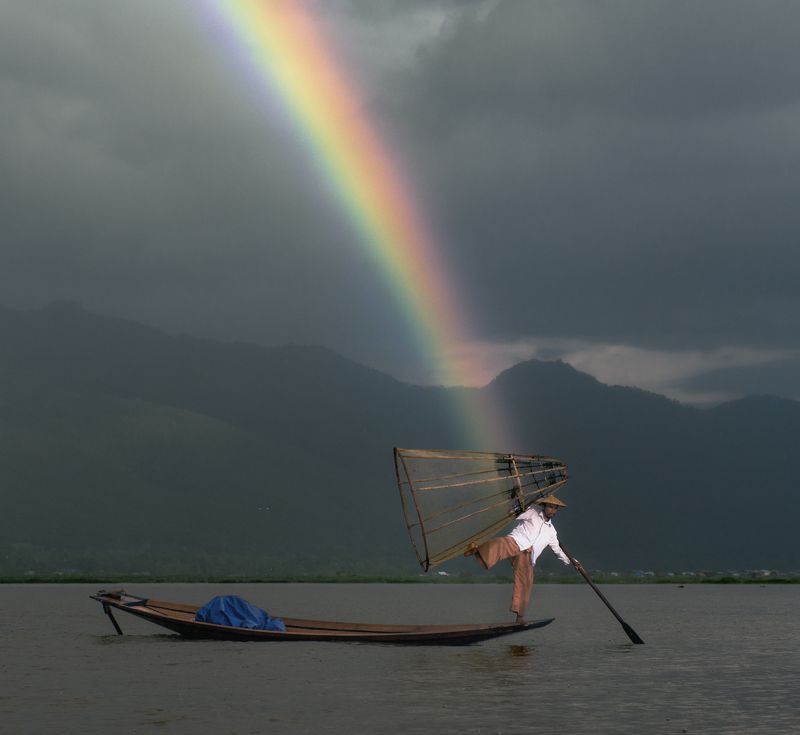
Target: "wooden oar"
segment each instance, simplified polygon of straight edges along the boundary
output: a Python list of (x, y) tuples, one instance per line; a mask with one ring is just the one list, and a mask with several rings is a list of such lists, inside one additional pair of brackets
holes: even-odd
[(571, 555), (563, 545), (559, 542), (561, 548), (565, 555), (569, 558), (570, 562), (597, 594), (618, 621), (629, 638), (635, 644), (644, 644), (644, 642), (631, 626), (625, 622), (590, 578), (586, 572), (576, 559)]

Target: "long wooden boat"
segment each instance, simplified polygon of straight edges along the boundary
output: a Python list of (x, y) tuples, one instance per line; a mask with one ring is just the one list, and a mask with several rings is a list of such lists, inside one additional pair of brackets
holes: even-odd
[(553, 618), (517, 623), (499, 623), (444, 625), (390, 625), (311, 620), (282, 617), (286, 628), (285, 632), (249, 629), (199, 622), (194, 619), (199, 606), (144, 598), (128, 594), (124, 590), (108, 591), (102, 590), (90, 597), (102, 604), (104, 612), (108, 615), (118, 634), (122, 635), (122, 631), (112, 612), (120, 611), (146, 620), (189, 638), (207, 638), (236, 641), (339, 641), (427, 645), (462, 645), (542, 627), (552, 622)]

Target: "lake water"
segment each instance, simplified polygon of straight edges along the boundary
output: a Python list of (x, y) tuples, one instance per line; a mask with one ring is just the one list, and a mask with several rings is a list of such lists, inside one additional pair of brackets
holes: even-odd
[[(0, 731), (9, 735), (47, 733), (214, 733), (220, 735), (262, 733), (721, 733), (800, 733), (800, 585), (613, 585), (602, 588), (612, 604), (647, 643), (635, 646), (587, 585), (536, 585), (528, 618), (556, 617), (549, 627), (464, 647), (414, 647), (345, 643), (239, 643), (185, 640), (119, 612), (116, 616), (126, 635), (118, 637), (97, 603), (87, 598), (95, 585), (1, 585), (0, 594)], [(128, 585), (129, 593), (201, 604), (217, 594), (238, 594), (276, 615), (369, 622), (447, 623), (508, 621), (508, 585), (274, 584), (252, 585)]]

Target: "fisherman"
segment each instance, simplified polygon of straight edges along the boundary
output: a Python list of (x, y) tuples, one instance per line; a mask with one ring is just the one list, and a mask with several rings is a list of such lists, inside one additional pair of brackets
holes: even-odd
[[(485, 569), (490, 569), (500, 560), (509, 559), (514, 572), (514, 583), (510, 610), (516, 615), (516, 623), (524, 622), (524, 615), (532, 590), (535, 562), (545, 547), (549, 546), (560, 560), (566, 565), (570, 565), (570, 560), (560, 547), (556, 530), (551, 520), (561, 507), (566, 507), (566, 503), (551, 494), (535, 501), (535, 505), (525, 511), (517, 517), (517, 523), (508, 535), (491, 539), (479, 545), (472, 543), (464, 553), (464, 557), (474, 555)], [(581, 569), (580, 564), (576, 560), (576, 568)]]

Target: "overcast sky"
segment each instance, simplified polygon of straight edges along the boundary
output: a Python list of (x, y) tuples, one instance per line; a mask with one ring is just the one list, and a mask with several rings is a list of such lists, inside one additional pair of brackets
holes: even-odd
[[(608, 383), (635, 385), (697, 403), (762, 392), (800, 398), (800, 5), (791, 1), (618, 1), (319, 0), (316, 12), (396, 157), (402, 163), (472, 320), (473, 341), (461, 348), (487, 381), (510, 364), (532, 357), (562, 359)], [(300, 134), (213, 19), (206, 2), (183, 0), (0, 0), (0, 305), (36, 309), (56, 299), (77, 300), (93, 311), (137, 319), (170, 331), (265, 344), (321, 344), (408, 381), (426, 381), (425, 365), (411, 351), (412, 338), (378, 267), (354, 241), (359, 236), (318, 173)]]

